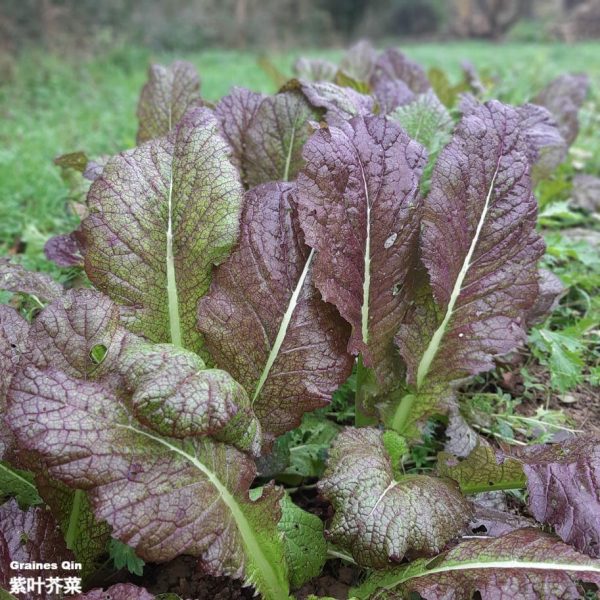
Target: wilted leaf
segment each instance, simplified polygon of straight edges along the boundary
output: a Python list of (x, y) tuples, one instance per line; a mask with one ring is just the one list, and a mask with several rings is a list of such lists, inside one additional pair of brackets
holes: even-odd
[(71, 169), (75, 170), (83, 174), (88, 166), (89, 160), (86, 154), (82, 151), (77, 151), (58, 156), (53, 160), (54, 164), (62, 168)]
[(449, 415), (448, 422), (445, 433), (446, 440), (444, 444), (444, 451), (457, 457), (463, 458), (469, 455), (473, 449), (477, 446), (479, 436), (464, 418), (457, 410), (452, 410)]
[(155, 138), (167, 135), (179, 122), (190, 108), (201, 103), (199, 93), (200, 82), (196, 69), (191, 63), (184, 61), (176, 61), (168, 67), (156, 64), (150, 66), (148, 72), (148, 80), (141, 91), (137, 112), (139, 123), (137, 138), (138, 145)]
[(306, 582), (320, 574), (327, 557), (327, 545), (325, 540), (323, 523), (319, 517), (303, 510), (294, 503), (289, 496), (285, 495), (281, 502), (282, 515), (278, 527), (284, 537), (284, 546), (286, 558), (289, 568), (289, 576), (290, 584), (293, 589), (298, 589)]
[(319, 116), (300, 93), (294, 92), (284, 92), (265, 98), (261, 103), (247, 129), (242, 165), (247, 184), (251, 187), (271, 181), (289, 181), (294, 179), (302, 165), (302, 148), (310, 133), (309, 120), (318, 120)]
[(526, 321), (529, 326), (533, 325), (543, 321), (548, 316), (549, 316), (556, 307), (561, 297), (566, 291), (566, 290), (559, 278), (550, 271), (546, 269), (539, 269), (538, 276), (538, 283), (539, 289), (537, 298), (534, 304), (527, 313)]
[(573, 205), (586, 211), (592, 213), (600, 213), (600, 177), (596, 177), (592, 175), (582, 174), (574, 176), (573, 183), (573, 188), (572, 201)]
[(408, 550), (435, 554), (464, 529), (471, 515), (470, 505), (462, 496), (453, 482), (423, 475), (408, 475), (395, 480), (391, 463), (384, 447), (381, 431), (369, 428), (358, 429), (347, 428), (337, 438), (332, 447), (327, 472), (318, 485), (320, 491), (333, 505), (335, 514), (325, 536), (351, 555), (362, 566), (384, 568), (401, 561)]
[(255, 475), (254, 463), (245, 455), (231, 447), (203, 438), (188, 437), (184, 441), (165, 437), (140, 425), (113, 394), (96, 383), (75, 380), (57, 370), (26, 367), (13, 380), (9, 400), (8, 419), (21, 447), (40, 453), (48, 467), (50, 475), (71, 487), (86, 490), (97, 519), (108, 521), (114, 537), (132, 546), (143, 560), (158, 562), (167, 561), (182, 553), (200, 557), (207, 572), (244, 578), (268, 599), (288, 598), (282, 543), (276, 526), (280, 515), (280, 493), (274, 488), (265, 488), (259, 502), (250, 501), (248, 491)]
[(525, 598), (551, 600), (578, 600), (584, 596), (579, 580), (600, 585), (600, 561), (593, 560), (577, 552), (551, 535), (529, 528), (514, 531), (500, 537), (467, 540), (443, 554), (433, 559), (419, 559), (406, 566), (386, 572), (374, 573), (360, 588), (350, 591), (359, 600), (373, 599), (396, 600), (407, 598), (412, 593), (417, 593), (426, 600), (471, 600), (478, 591), (482, 600)]
[(266, 434), (276, 436), (298, 426), (304, 413), (327, 404), (336, 388), (348, 377), (352, 368), (352, 358), (344, 352), (348, 337), (348, 327), (331, 306), (322, 301), (312, 283), (313, 255), (303, 242), (290, 184), (270, 183), (251, 190), (246, 196), (239, 244), (229, 260), (217, 269), (210, 293), (200, 301), (198, 309), (198, 327), (204, 334), (208, 348), (217, 365), (227, 369), (245, 388)]
[(213, 265), (223, 262), (237, 238), (242, 191), (237, 173), (228, 159), (230, 151), (227, 144), (219, 135), (219, 124), (209, 109), (197, 108), (188, 112), (172, 134), (111, 158), (101, 177), (93, 183), (89, 193), (90, 215), (82, 224), (86, 250), (85, 264), (88, 275), (95, 286), (123, 306), (122, 318), (130, 330), (155, 342), (171, 342), (197, 352), (202, 349), (201, 338), (196, 329), (196, 305), (199, 298), (208, 291)]
[(300, 220), (308, 245), (314, 249), (314, 280), (325, 301), (333, 303), (353, 328), (348, 348), (352, 354), (362, 353), (366, 365), (375, 369), (382, 385), (389, 384), (396, 367), (393, 354), (393, 337), (398, 329), (402, 315), (397, 286), (402, 284), (410, 265), (409, 258), (414, 249), (418, 228), (417, 209), (420, 203), (418, 184), (426, 158), (424, 148), (414, 141), (396, 124), (383, 117), (356, 117), (340, 126), (316, 131), (306, 145), (304, 154), (307, 164), (298, 177), (298, 207)]

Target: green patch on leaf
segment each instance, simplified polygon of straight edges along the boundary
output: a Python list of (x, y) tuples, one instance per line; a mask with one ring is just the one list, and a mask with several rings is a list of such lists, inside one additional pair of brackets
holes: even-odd
[(303, 510), (295, 504), (287, 494), (281, 501), (282, 515), (278, 525), (279, 531), (283, 533), (285, 555), (288, 564), (290, 585), (295, 589), (299, 588), (305, 583), (320, 573), (327, 557), (327, 545), (325, 540), (323, 523), (319, 517)]

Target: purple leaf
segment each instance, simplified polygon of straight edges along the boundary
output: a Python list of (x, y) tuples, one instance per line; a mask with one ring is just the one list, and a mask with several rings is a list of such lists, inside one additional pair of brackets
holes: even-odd
[[(43, 582), (50, 577), (64, 577), (76, 575), (72, 572), (65, 572), (60, 567), (60, 562), (73, 560), (73, 555), (67, 548), (55, 520), (48, 509), (40, 507), (32, 507), (25, 511), (19, 508), (17, 502), (13, 499), (0, 506), (0, 597), (3, 589), (10, 590), (10, 579), (19, 577), (35, 579), (41, 578), (43, 584), (33, 591), (17, 594), (18, 598), (26, 600), (50, 600), (57, 597), (54, 592), (48, 593)], [(58, 568), (39, 569), (35, 571), (17, 568), (13, 570), (10, 565), (13, 560), (19, 563), (45, 563), (56, 564)]]
[(232, 162), (239, 169), (241, 168), (245, 149), (247, 130), (265, 96), (243, 88), (234, 87), (229, 94), (221, 99), (216, 106), (215, 115), (220, 123), (223, 136), (229, 143), (232, 149)]
[(529, 157), (532, 168), (532, 178), (535, 182), (549, 177), (565, 159), (567, 155), (568, 147), (560, 132), (554, 119), (547, 109), (533, 104), (526, 104), (517, 108), (521, 119), (521, 123), (529, 149)]
[(577, 437), (555, 445), (532, 446), (519, 451), (516, 456), (523, 464), (523, 468), (527, 477), (527, 488), (529, 492), (528, 506), (533, 516), (540, 522), (552, 525), (562, 540), (574, 546), (580, 551), (597, 558), (600, 554), (600, 440), (590, 435)]
[(101, 589), (95, 589), (81, 595), (75, 596), (73, 600), (152, 600), (156, 597), (144, 588), (138, 587), (132, 584), (117, 584), (110, 587), (105, 591)]
[(44, 247), (44, 252), (47, 259), (53, 262), (60, 267), (73, 267), (71, 266), (83, 267), (83, 261), (82, 250), (77, 237), (73, 232), (69, 234), (64, 234), (51, 237), (46, 243)]
[(86, 272), (95, 286), (123, 306), (122, 317), (128, 328), (154, 342), (171, 342), (197, 352), (202, 351), (202, 342), (196, 327), (196, 307), (198, 299), (208, 291), (213, 266), (226, 258), (237, 238), (242, 197), (242, 187), (236, 171), (229, 161), (230, 148), (219, 134), (220, 127), (212, 112), (205, 108), (195, 108), (188, 112), (174, 131), (167, 138), (160, 138), (112, 158), (107, 164), (101, 177), (92, 184), (89, 194), (90, 215), (82, 224), (86, 250), (85, 259)]
[(584, 74), (564, 74), (553, 80), (533, 99), (533, 103), (546, 107), (552, 114), (558, 123), (561, 134), (569, 147), (575, 140), (579, 132), (579, 126), (578, 113), (588, 93), (589, 87), (589, 77)]
[(294, 203), (291, 196), (293, 189), (290, 184), (270, 183), (255, 188), (246, 195), (239, 245), (228, 260), (216, 270), (210, 293), (199, 302), (198, 325), (205, 338), (209, 350), (217, 365), (227, 369), (245, 388), (266, 434), (276, 436), (298, 426), (303, 413), (327, 405), (335, 389), (350, 375), (352, 359), (345, 351), (349, 332), (347, 326), (332, 306), (324, 303), (312, 283), (312, 267), (313, 255), (303, 242)]
[(451, 540), (465, 529), (471, 514), (470, 504), (460, 493), (454, 482), (424, 475), (408, 475), (395, 480), (390, 459), (384, 447), (381, 431), (370, 428), (346, 428), (334, 442), (324, 477), (318, 484), (319, 491), (332, 503), (335, 513), (326, 535), (333, 543), (351, 554), (355, 561), (363, 567), (384, 568), (400, 562), (409, 550), (429, 554), (437, 553)]
[(114, 394), (97, 383), (77, 380), (55, 369), (41, 370), (27, 366), (12, 379), (7, 418), (22, 448), (40, 453), (51, 476), (74, 488), (86, 491), (97, 519), (107, 521), (115, 537), (135, 548), (137, 554), (146, 561), (163, 562), (185, 553), (200, 558), (208, 573), (242, 577), (266, 597), (287, 598), (288, 592), (282, 561), (283, 547), (276, 526), (280, 516), (280, 492), (272, 487), (265, 487), (259, 500), (250, 501), (249, 488), (255, 476), (255, 465), (249, 457), (233, 448), (205, 438), (191, 437), (181, 440), (165, 437), (140, 425)]
[(126, 344), (135, 338), (122, 327), (120, 321), (120, 309), (107, 296), (93, 290), (78, 289), (68, 291), (62, 299), (56, 300), (38, 314), (29, 331), (29, 351), (23, 359), (23, 364), (30, 364), (39, 368), (54, 367), (71, 376), (86, 379), (113, 378), (117, 373), (117, 367)]
[(298, 211), (307, 244), (314, 249), (314, 280), (325, 301), (334, 304), (353, 328), (348, 348), (352, 354), (362, 353), (366, 365), (374, 368), (382, 385), (394, 374), (393, 338), (402, 317), (398, 286), (402, 285), (410, 264), (419, 225), (417, 215), (421, 200), (418, 193), (418, 184), (426, 159), (424, 149), (416, 142), (412, 141), (398, 125), (382, 117), (355, 117), (337, 127), (317, 131), (306, 144), (304, 155), (307, 164), (298, 177)]
[(150, 66), (148, 72), (148, 80), (141, 91), (137, 112), (139, 127), (137, 135), (137, 143), (141, 144), (152, 139), (167, 135), (179, 122), (190, 108), (201, 104), (199, 93), (200, 82), (196, 69), (191, 63), (184, 61), (176, 61), (168, 67), (155, 64)]
[(593, 560), (581, 554), (552, 536), (535, 529), (526, 528), (513, 531), (500, 537), (467, 540), (432, 560), (422, 559), (414, 561), (409, 565), (385, 572), (375, 573), (358, 589), (351, 590), (351, 595), (361, 600), (379, 597), (389, 600), (400, 600), (417, 593), (425, 600), (471, 600), (476, 594), (483, 600), (509, 600), (525, 598), (551, 600), (577, 600), (584, 597), (584, 591), (579, 581), (600, 585), (600, 561)]
[(373, 74), (371, 78), (371, 84), (375, 90), (385, 80), (399, 80), (405, 83), (408, 88), (416, 94), (426, 93), (431, 87), (424, 69), (419, 65), (394, 48), (389, 48), (380, 55), (376, 61)]
[(358, 92), (351, 88), (339, 86), (334, 83), (326, 82), (309, 83), (305, 82), (296, 82), (300, 89), (312, 106), (326, 110), (326, 120), (331, 125), (335, 125), (342, 121), (347, 120), (358, 115), (366, 115), (372, 113), (375, 107), (374, 101), (372, 97)]
[(398, 79), (378, 78), (374, 84), (374, 95), (380, 107), (380, 112), (387, 114), (392, 112), (399, 107), (409, 104), (415, 100), (417, 96), (408, 86), (404, 81)]
[(279, 180), (288, 181), (293, 180), (302, 166), (302, 148), (310, 133), (309, 121), (318, 119), (318, 114), (299, 92), (284, 92), (265, 98), (255, 112), (246, 132), (245, 143), (242, 166), (247, 186), (253, 187), (262, 183)]
[(526, 143), (521, 133), (519, 113), (507, 106), (494, 101), (481, 106), (461, 121), (450, 144), (441, 152), (432, 175), (431, 190), (424, 205), (421, 240), (422, 260), (428, 272), (435, 306), (424, 301), (428, 293), (425, 285), (417, 286), (409, 296), (417, 302), (408, 308), (396, 340), (408, 367), (408, 379), (421, 392), (440, 384), (444, 385), (493, 368), (495, 356), (510, 352), (525, 340), (524, 319), (538, 296), (537, 261), (544, 251), (543, 241), (535, 231), (537, 206), (531, 190)]
[(476, 534), (486, 535), (490, 537), (498, 537), (515, 530), (530, 527), (536, 527), (536, 523), (530, 518), (521, 515), (479, 505), (474, 503), (475, 513), (469, 525), (470, 529)]
[(120, 362), (119, 369), (123, 376), (125, 389), (131, 394), (130, 404), (136, 417), (141, 423), (166, 436), (182, 439), (192, 436), (209, 435), (220, 441), (227, 442), (254, 455), (259, 455), (261, 444), (261, 429), (246, 392), (227, 372), (217, 369), (207, 369), (201, 358), (194, 353), (166, 344), (150, 344), (139, 342), (129, 345)]
[(21, 356), (27, 349), (27, 340), (29, 328), (29, 324), (19, 315), (15, 309), (5, 305), (0, 305), (0, 460), (4, 459), (6, 455), (13, 446), (14, 440), (10, 431), (4, 423), (6, 396), (12, 377), (17, 370)]
[(35, 297), (42, 302), (51, 302), (64, 294), (62, 286), (45, 273), (34, 272), (28, 271), (18, 264), (9, 261), (8, 259), (0, 258), (0, 290), (4, 290), (15, 293), (24, 293)]

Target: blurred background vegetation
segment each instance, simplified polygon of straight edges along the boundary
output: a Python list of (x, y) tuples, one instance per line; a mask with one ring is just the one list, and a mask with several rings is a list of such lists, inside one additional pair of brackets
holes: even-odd
[(597, 37), (600, 33), (600, 2), (596, 0), (135, 0), (3, 0), (0, 4), (0, 50), (14, 52), (33, 44), (57, 51), (89, 51), (117, 43), (137, 44), (156, 50), (193, 51), (211, 47), (245, 48), (258, 46), (282, 49), (307, 44), (326, 46), (345, 44), (358, 36), (377, 40), (402, 37), (423, 38), (483, 38), (496, 40), (508, 35), (516, 41), (548, 41), (554, 39), (570, 41)]

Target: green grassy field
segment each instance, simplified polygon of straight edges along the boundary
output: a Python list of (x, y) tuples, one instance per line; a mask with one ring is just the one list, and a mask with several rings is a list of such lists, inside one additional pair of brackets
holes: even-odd
[[(41, 247), (50, 234), (68, 230), (71, 224), (65, 209), (67, 189), (51, 160), (58, 154), (81, 149), (92, 155), (114, 153), (134, 145), (136, 126), (135, 112), (138, 92), (145, 79), (147, 66), (151, 61), (168, 62), (177, 57), (186, 59), (196, 64), (201, 74), (203, 96), (209, 100), (216, 100), (227, 92), (233, 84), (267, 92), (274, 91), (276, 85), (257, 64), (258, 54), (227, 51), (211, 51), (189, 55), (157, 55), (141, 49), (122, 48), (94, 58), (66, 60), (39, 52), (29, 52), (14, 63), (11, 74), (0, 85), (0, 254), (5, 254), (19, 239), (26, 243), (25, 261), (39, 264)], [(496, 46), (479, 43), (404, 45), (406, 53), (427, 67), (439, 66), (457, 80), (461, 61), (468, 59), (487, 74), (499, 78), (495, 94), (508, 102), (523, 102), (555, 75), (567, 71), (586, 71), (592, 76), (595, 90), (600, 82), (600, 44), (564, 45), (514, 45)], [(583, 112), (584, 128), (577, 145), (591, 150), (593, 155), (585, 170), (600, 172), (600, 142), (593, 137), (590, 119), (597, 119), (595, 114)], [(273, 63), (286, 74), (290, 74), (292, 61), (300, 52), (269, 55)], [(308, 54), (337, 58), (342, 52), (313, 50)]]

